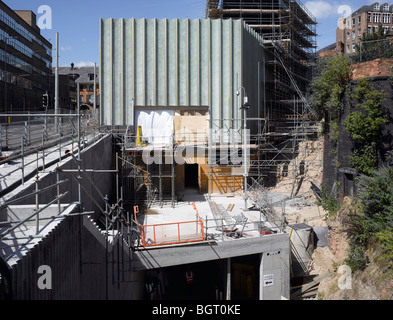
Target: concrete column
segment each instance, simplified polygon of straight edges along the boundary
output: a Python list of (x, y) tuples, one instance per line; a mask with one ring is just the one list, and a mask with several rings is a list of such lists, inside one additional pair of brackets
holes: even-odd
[(261, 253), (260, 256), (259, 277), (259, 300), (263, 300), (263, 253)]
[(231, 258), (228, 258), (227, 261), (227, 271), (226, 288), (226, 300), (231, 300)]

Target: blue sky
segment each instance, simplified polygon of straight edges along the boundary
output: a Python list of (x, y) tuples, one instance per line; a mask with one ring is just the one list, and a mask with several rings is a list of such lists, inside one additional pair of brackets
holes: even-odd
[(311, 11), (317, 20), (318, 23), (317, 30), (318, 35), (317, 40), (318, 47), (322, 48), (335, 42), (336, 32), (338, 24), (338, 19), (342, 16), (347, 16), (354, 11), (365, 5), (369, 5), (375, 3), (375, 2), (393, 4), (393, 0), (384, 0), (380, 1), (376, 0), (364, 0), (360, 1), (350, 0), (324, 1), (326, 0), (303, 0), (303, 2), (307, 8)]
[[(99, 60), (98, 48), (99, 44), (99, 18), (106, 18), (190, 18), (204, 18), (206, 0), (82, 0), (2, 0), (13, 10), (33, 10), (39, 19), (43, 14), (38, 13), (38, 8), (43, 5), (49, 5), (52, 11), (52, 29), (45, 29), (41, 30), (42, 35), (50, 41), (55, 49), (55, 33), (59, 32), (60, 46), (60, 57), (59, 62), (60, 66), (69, 66), (73, 61), (77, 66), (90, 65), (95, 62), (98, 64)], [(350, 9), (355, 10), (364, 5), (376, 2), (369, 0), (358, 1), (350, 0), (325, 1), (321, 0), (302, 0), (305, 4), (316, 17), (318, 22), (317, 31), (319, 35), (317, 39), (318, 47), (323, 47), (335, 42), (335, 37), (338, 19), (341, 15), (340, 10), (344, 13)], [(393, 0), (388, 0), (389, 4), (393, 4)]]

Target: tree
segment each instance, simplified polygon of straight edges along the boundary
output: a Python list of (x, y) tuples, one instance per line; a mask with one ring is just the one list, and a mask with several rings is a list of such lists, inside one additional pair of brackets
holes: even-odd
[(338, 116), (338, 112), (342, 107), (341, 101), (345, 93), (345, 90), (351, 77), (352, 71), (351, 62), (347, 55), (339, 54), (337, 55), (328, 55), (321, 58), (317, 64), (317, 73), (312, 82), (312, 93), (310, 101), (312, 106), (321, 117), (329, 116), (331, 118), (335, 118)]

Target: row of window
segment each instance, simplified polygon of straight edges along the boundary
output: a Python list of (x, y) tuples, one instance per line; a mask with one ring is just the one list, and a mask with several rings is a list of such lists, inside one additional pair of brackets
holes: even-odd
[[(34, 40), (35, 41), (41, 46), (43, 47), (45, 52), (48, 56), (52, 56), (52, 50), (33, 34), (19, 24), (16, 20), (11, 17), (6, 13), (4, 11), (0, 10), (0, 21), (2, 21), (7, 25), (14, 30), (19, 34), (26, 39), (31, 42)], [(50, 67), (51, 69), (51, 61), (48, 60), (44, 58), (37, 53), (32, 51), (31, 54), (35, 55), (38, 58), (44, 61), (49, 69)], [(22, 46), (23, 44), (18, 41)], [(29, 47), (25, 46), (23, 46), (27, 48)]]
[(4, 62), (17, 68), (29, 74), (31, 74), (32, 73), (34, 69), (32, 65), (28, 63), (23, 60), (18, 58), (13, 55), (11, 55), (2, 49), (0, 49), (0, 61)]
[[(375, 25), (373, 26), (368, 26), (368, 31), (367, 29), (368, 34), (376, 33), (378, 30), (379, 26), (375, 26)], [(388, 34), (391, 30), (393, 33), (393, 27), (386, 26), (382, 26), (384, 34)], [(357, 37), (360, 38), (362, 37), (362, 29), (358, 29), (357, 32)], [(356, 40), (356, 30), (353, 30), (352, 33), (352, 40)], [(347, 32), (346, 37), (349, 42), (351, 33), (350, 32)]]
[[(378, 3), (376, 3), (373, 8), (374, 11), (379, 11), (381, 9), (381, 5)], [(383, 7), (383, 11), (390, 11), (390, 7), (389, 4), (384, 4)]]
[[(384, 14), (376, 13), (368, 13), (368, 23), (378, 23), (389, 24), (393, 23), (393, 14), (389, 13), (382, 13)], [(361, 25), (362, 21), (362, 16), (360, 16), (350, 19), (346, 19), (346, 22), (344, 21), (346, 24), (346, 29), (351, 29), (356, 27), (356, 25)]]
[(6, 71), (0, 69), (0, 81), (5, 81), (8, 83), (16, 85), (23, 88), (31, 90), (33, 87), (33, 83), (32, 81), (21, 76), (16, 75)]
[(391, 13), (386, 13), (380, 14), (382, 13), (376, 13), (374, 12), (373, 14), (369, 12), (368, 15), (368, 22), (381, 23), (379, 22), (387, 23), (391, 23)]

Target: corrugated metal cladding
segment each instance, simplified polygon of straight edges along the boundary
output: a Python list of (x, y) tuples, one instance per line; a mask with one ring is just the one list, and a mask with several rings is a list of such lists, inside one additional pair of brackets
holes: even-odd
[(244, 86), (252, 106), (249, 116), (256, 116), (261, 102), (261, 88), (264, 53), (259, 36), (241, 20), (180, 19), (101, 19), (100, 51), (101, 93), (101, 122), (105, 125), (132, 125), (134, 120), (134, 107), (167, 107), (172, 110), (176, 107), (194, 107), (198, 106), (211, 107), (212, 119), (241, 119), (240, 102), (241, 96), (236, 95), (237, 89)]

